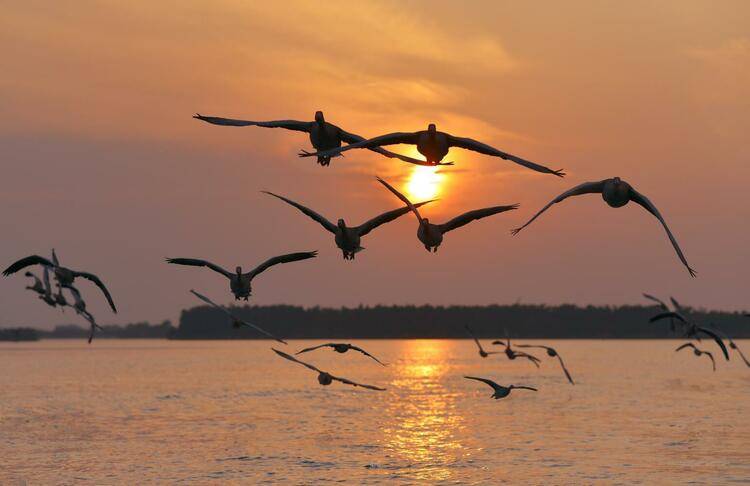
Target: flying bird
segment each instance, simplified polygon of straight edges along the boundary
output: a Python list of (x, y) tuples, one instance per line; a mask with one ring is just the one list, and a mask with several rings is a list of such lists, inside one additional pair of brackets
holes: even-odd
[(314, 366), (304, 362), (288, 354), (273, 348), (271, 349), (280, 356), (286, 359), (302, 365), (318, 373), (318, 382), (322, 385), (326, 386), (331, 384), (334, 380), (339, 382), (357, 387), (361, 387), (373, 390), (381, 391), (385, 391), (385, 388), (370, 385), (362, 384), (343, 378), (334, 376), (327, 372), (321, 370)]
[(712, 363), (713, 371), (716, 371), (715, 361), (713, 356), (711, 352), (701, 350), (691, 343), (685, 343), (674, 350), (677, 352), (687, 348), (691, 348), (695, 356), (699, 357), (702, 355), (707, 355), (710, 359)]
[(282, 339), (278, 338), (272, 334), (257, 326), (241, 319), (237, 317), (227, 309), (215, 303), (205, 296), (191, 289), (190, 292), (198, 298), (209, 305), (222, 311), (232, 319), (232, 324), (235, 329), (244, 326), (249, 327), (270, 338), (284, 344), (289, 344)]
[(335, 351), (339, 353), (345, 353), (350, 350), (357, 351), (372, 359), (382, 365), (387, 366), (378, 359), (361, 348), (347, 343), (327, 343), (303, 349), (294, 355), (297, 355), (315, 350), (324, 347), (331, 347)]
[(483, 348), (479, 340), (474, 334), (468, 325), (464, 325), (465, 328), (468, 334), (472, 337), (478, 348), (479, 355), (483, 358), (485, 358), (493, 354), (500, 354), (500, 352), (490, 351), (492, 352), (486, 352)]
[(38, 264), (53, 270), (56, 279), (59, 284), (64, 287), (68, 287), (72, 285), (76, 278), (81, 277), (93, 282), (103, 293), (114, 313), (117, 313), (116, 307), (108, 290), (100, 278), (93, 274), (69, 269), (60, 265), (54, 249), (52, 251), (52, 261), (38, 255), (32, 255), (21, 259), (15, 262), (3, 271), (3, 276), (8, 276), (20, 270), (29, 266)]
[(600, 193), (607, 204), (614, 208), (619, 208), (632, 201), (640, 205), (660, 221), (680, 260), (689, 272), (691, 276), (695, 277), (696, 273), (689, 265), (676, 240), (658, 210), (648, 198), (637, 191), (629, 184), (617, 177), (596, 182), (587, 182), (579, 185), (563, 193), (554, 199), (533, 216), (530, 220), (520, 227), (510, 231), (513, 235), (517, 234), (553, 205), (573, 196), (594, 193)]
[[(319, 152), (340, 147), (342, 143), (350, 144), (365, 141), (363, 137), (345, 131), (336, 125), (326, 122), (322, 111), (317, 111), (312, 122), (292, 120), (262, 121), (250, 121), (208, 116), (197, 114), (192, 117), (216, 125), (243, 127), (244, 126), (255, 126), (269, 128), (280, 128), (308, 133), (312, 146)], [(397, 158), (403, 161), (419, 165), (435, 165), (373, 146), (370, 150), (390, 158)], [(322, 166), (328, 166), (332, 157), (340, 154), (336, 154), (331, 156), (321, 155), (317, 157), (318, 164)], [(313, 154), (302, 149), (301, 154), (308, 156)]]
[(50, 283), (48, 267), (43, 267), (44, 284), (35, 274), (29, 271), (25, 272), (24, 275), (34, 279), (34, 284), (31, 286), (26, 286), (26, 289), (31, 290), (38, 294), (38, 298), (40, 299), (50, 306), (55, 307), (57, 306), (57, 302), (52, 293)]
[(443, 240), (444, 234), (450, 231), (461, 227), (473, 221), (506, 211), (517, 209), (518, 204), (491, 207), (469, 211), (458, 216), (443, 224), (433, 224), (426, 218), (422, 218), (416, 207), (402, 194), (384, 180), (378, 177), (377, 180), (401, 200), (406, 203), (415, 215), (419, 223), (417, 234), (418, 239), (424, 244), (425, 249), (429, 252), (436, 252)]
[(511, 346), (511, 342), (509, 337), (506, 337), (506, 342), (498, 340), (492, 342), (493, 345), (501, 345), (505, 346), (505, 353), (509, 360), (514, 360), (519, 357), (527, 359), (530, 361), (538, 368), (540, 367), (540, 360), (534, 356), (530, 354), (520, 351), (513, 350)]
[(516, 344), (516, 347), (523, 348), (537, 348), (544, 349), (549, 357), (557, 357), (559, 361), (561, 367), (570, 384), (575, 384), (559, 353), (553, 348), (548, 346), (540, 345)]
[[(410, 208), (407, 206), (387, 212), (373, 218), (358, 226), (348, 227), (344, 219), (338, 219), (337, 223), (335, 224), (316, 212), (300, 204), (285, 197), (266, 191), (260, 191), (266, 194), (270, 195), (282, 200), (301, 211), (301, 212), (317, 222), (327, 230), (334, 234), (336, 246), (341, 249), (345, 260), (353, 260), (357, 252), (366, 249), (360, 245), (362, 237), (366, 235), (376, 228), (384, 224), (392, 221), (409, 212)], [(417, 203), (414, 207), (419, 207), (434, 200)]]
[(738, 353), (743, 361), (746, 365), (746, 366), (750, 367), (750, 363), (741, 350), (731, 338), (719, 329), (717, 325), (712, 323), (711, 326), (723, 339), (729, 341), (729, 348), (732, 349)]
[(25, 288), (34, 292), (41, 295), (44, 294), (45, 290), (44, 286), (41, 281), (36, 275), (29, 271), (28, 271), (23, 274), (27, 277), (34, 279), (34, 284), (30, 286), (26, 286)]
[(479, 381), (485, 383), (493, 388), (494, 392), (491, 396), (491, 398), (498, 399), (504, 398), (508, 396), (513, 389), (522, 389), (534, 391), (538, 391), (537, 389), (529, 386), (519, 385), (514, 385), (504, 386), (500, 385), (493, 381), (485, 378), (476, 377), (472, 376), (463, 376), (467, 379)]
[(301, 152), (300, 157), (316, 156), (321, 157), (330, 157), (339, 155), (348, 150), (355, 149), (372, 149), (390, 145), (401, 144), (416, 145), (418, 151), (425, 156), (428, 165), (441, 165), (441, 161), (448, 154), (450, 147), (457, 147), (508, 160), (538, 172), (553, 174), (559, 177), (564, 177), (564, 170), (552, 170), (546, 167), (504, 152), (485, 144), (469, 138), (456, 137), (444, 132), (437, 131), (435, 124), (429, 124), (427, 130), (410, 133), (400, 132), (383, 135), (367, 140), (359, 141), (346, 146), (313, 153)]
[(166, 261), (171, 264), (203, 267), (207, 267), (214, 271), (223, 275), (230, 281), (230, 290), (233, 294), (236, 301), (241, 299), (248, 300), (252, 290), (251, 282), (257, 275), (274, 265), (308, 259), (317, 256), (317, 251), (310, 252), (301, 252), (282, 255), (271, 258), (259, 265), (249, 272), (243, 274), (241, 266), (237, 266), (234, 274), (217, 265), (205, 260), (188, 258), (166, 258)]
[(671, 311), (673, 312), (663, 312), (651, 318), (649, 322), (655, 322), (663, 319), (667, 319), (671, 318), (676, 320), (683, 324), (684, 332), (686, 338), (694, 338), (700, 340), (699, 334), (704, 334), (709, 336), (717, 343), (725, 357), (726, 360), (729, 361), (728, 351), (721, 338), (717, 333), (707, 328), (698, 326), (694, 323), (690, 322), (679, 312)]
[[(643, 297), (656, 303), (660, 310), (668, 312), (671, 311), (670, 307), (663, 301), (652, 295), (646, 293), (642, 293)], [(670, 331), (675, 333), (676, 329), (675, 320), (670, 318), (669, 323)]]

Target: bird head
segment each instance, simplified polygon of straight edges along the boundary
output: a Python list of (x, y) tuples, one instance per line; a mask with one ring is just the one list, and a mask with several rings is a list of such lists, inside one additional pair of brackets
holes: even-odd
[(242, 272), (242, 268), (241, 266), (237, 266), (236, 268), (236, 272), (237, 276), (241, 276)]
[(325, 121), (324, 116), (322, 111), (316, 111), (315, 116), (315, 120), (318, 124), (322, 124), (326, 122)]
[(435, 134), (436, 132), (436, 125), (433, 123), (432, 123), (428, 125), (428, 132), (431, 134)]
[(337, 227), (343, 230), (344, 229), (347, 227), (343, 218), (339, 218), (337, 222)]

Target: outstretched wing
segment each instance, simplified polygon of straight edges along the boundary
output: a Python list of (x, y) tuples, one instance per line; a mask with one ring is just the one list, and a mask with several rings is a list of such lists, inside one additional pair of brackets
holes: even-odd
[(204, 302), (213, 307), (220, 310), (232, 318), (236, 318), (225, 308), (215, 303), (207, 297), (199, 293), (192, 289), (189, 291)]
[(110, 293), (102, 281), (95, 275), (90, 273), (84, 272), (80, 272), (74, 271), (73, 273), (74, 277), (81, 277), (86, 279), (94, 283), (101, 290), (108, 302), (110, 306), (114, 313), (118, 313)]
[[(365, 236), (374, 229), (383, 224), (393, 221), (411, 210), (409, 206), (406, 206), (401, 208), (389, 211), (382, 214), (371, 219), (355, 228), (360, 236)], [(414, 204), (414, 207), (417, 208), (435, 200), (430, 200)]]
[(675, 352), (678, 352), (686, 348), (688, 348), (695, 349), (695, 345), (691, 343), (684, 343), (675, 349)]
[(696, 277), (696, 273), (689, 265), (677, 242), (663, 218), (656, 207), (652, 204), (650, 200), (631, 187), (630, 199), (643, 207), (655, 217), (659, 220), (666, 232), (670, 241), (680, 260), (687, 269), (692, 277)]
[(321, 374), (321, 370), (314, 366), (304, 362), (288, 354), (278, 350), (274, 348), (271, 348), (275, 353), (284, 358), (291, 361), (302, 365)]
[[(519, 344), (515, 344), (514, 346), (518, 348), (538, 348), (547, 350), (552, 349), (552, 348), (543, 345), (539, 345)], [(503, 344), (505, 344), (499, 341), (498, 342), (498, 343)]]
[(513, 385), (512, 388), (517, 389), (522, 389), (534, 391), (538, 391), (536, 388), (528, 386), (520, 385)]
[(719, 335), (713, 331), (709, 329), (701, 327), (697, 327), (697, 331), (701, 332), (708, 335), (717, 343), (725, 357), (726, 361), (729, 361), (729, 356), (728, 351), (723, 341)]
[(329, 374), (332, 380), (334, 380), (350, 385), (378, 391), (384, 391), (387, 389), (371, 385), (363, 384), (349, 380), (345, 378), (335, 376)]
[(313, 251), (311, 252), (300, 252), (282, 255), (270, 258), (248, 273), (251, 279), (264, 271), (270, 267), (279, 264), (303, 260), (316, 257), (317, 255), (317, 251)]
[[(436, 163), (432, 163), (389, 151), (379, 147), (372, 147), (368, 149), (389, 158), (397, 158), (405, 162), (424, 166), (447, 165), (453, 165), (453, 162), (449, 162), (445, 163), (441, 162)], [(363, 137), (341, 130), (340, 133), (340, 137), (342, 141), (348, 144), (353, 144), (365, 141)]]
[(8, 276), (28, 266), (39, 264), (49, 267), (53, 267), (54, 265), (51, 261), (45, 258), (38, 255), (32, 255), (21, 259), (15, 262), (3, 271), (3, 276)]
[(420, 222), (424, 219), (422, 218), (420, 214), (414, 205), (406, 197), (387, 182), (379, 177), (375, 178), (397, 197), (407, 205), (415, 215)]
[(708, 356), (712, 362), (712, 367), (714, 372), (716, 369), (716, 367), (715, 360), (712, 353), (707, 351), (703, 351), (702, 354), (704, 354)]
[(481, 352), (483, 349), (480, 342), (474, 334), (468, 325), (463, 326), (467, 332), (472, 338)]
[(323, 347), (332, 347), (335, 345), (332, 343), (324, 343), (326, 344), (321, 344), (316, 346), (305, 348), (294, 354), (297, 355), (319, 349)]
[(652, 295), (644, 293), (643, 292), (643, 297), (652, 301), (658, 304), (661, 309), (665, 311), (669, 311), (669, 307), (667, 306), (665, 302)]
[(268, 191), (261, 191), (261, 192), (275, 197), (282, 200), (298, 209), (304, 214), (321, 224), (324, 228), (330, 232), (335, 233), (337, 229), (337, 226), (318, 213), (298, 203), (287, 198)]
[(184, 258), (166, 258), (166, 261), (171, 264), (175, 264), (182, 265), (191, 266), (208, 267), (214, 271), (219, 273), (231, 279), (234, 275), (221, 267), (208, 261), (200, 259)]
[(443, 233), (459, 228), (473, 221), (503, 212), (513, 210), (518, 208), (519, 204), (512, 204), (514, 205), (497, 206), (469, 211), (458, 216), (439, 226)]
[(575, 384), (573, 379), (564, 363), (563, 359), (562, 358), (559, 353), (557, 353), (557, 357), (561, 366), (561, 367), (569, 382), (573, 385)]
[(353, 149), (370, 149), (381, 146), (399, 144), (411, 144), (413, 145), (417, 143), (417, 137), (416, 133), (397, 132), (380, 136), (370, 139), (361, 141), (340, 147), (324, 151), (314, 152), (304, 152), (299, 154), (300, 157), (307, 157), (311, 156), (322, 157), (333, 157), (338, 155), (345, 151)]
[(524, 352), (517, 352), (516, 350), (515, 354), (516, 356), (521, 357), (527, 358), (529, 360), (538, 368), (540, 367), (540, 362), (541, 360), (532, 355), (528, 354)]
[(515, 235), (530, 224), (550, 207), (555, 204), (561, 202), (569, 197), (574, 196), (591, 193), (598, 193), (602, 191), (605, 180), (595, 182), (589, 182), (583, 183), (559, 195), (545, 206), (528, 221), (522, 226), (511, 231), (512, 234)]
[(506, 153), (495, 148), (475, 140), (468, 138), (457, 137), (448, 135), (449, 145), (474, 151), (484, 154), (499, 157), (503, 159), (508, 160), (538, 172), (553, 174), (559, 177), (566, 176), (562, 169), (558, 170), (553, 170), (546, 167), (526, 160), (511, 154)]
[(469, 376), (464, 376), (464, 378), (479, 381), (484, 383), (490, 386), (495, 390), (498, 390), (502, 388), (498, 385), (498, 384), (491, 380), (479, 377)]
[(302, 121), (292, 120), (260, 121), (251, 121), (235, 119), (207, 116), (197, 114), (192, 117), (212, 124), (226, 126), (236, 126), (240, 127), (245, 126), (256, 126), (270, 128), (282, 128), (297, 131), (308, 132), (311, 123)]
[(356, 346), (351, 346), (350, 349), (357, 351), (369, 357), (383, 366), (387, 366), (375, 357), (361, 348)]

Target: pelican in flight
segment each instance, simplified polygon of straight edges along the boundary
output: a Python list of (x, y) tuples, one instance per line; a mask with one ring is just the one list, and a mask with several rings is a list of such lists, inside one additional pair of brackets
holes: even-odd
[(384, 135), (367, 140), (359, 141), (346, 146), (313, 153), (302, 152), (298, 156), (303, 157), (313, 156), (322, 157), (330, 157), (339, 155), (343, 152), (352, 149), (372, 149), (390, 145), (401, 144), (416, 145), (417, 149), (426, 159), (427, 165), (441, 165), (441, 161), (448, 154), (450, 147), (457, 147), (508, 160), (538, 172), (553, 174), (559, 177), (565, 177), (563, 170), (552, 170), (546, 167), (504, 152), (485, 144), (469, 138), (456, 137), (444, 132), (437, 131), (435, 124), (429, 124), (427, 130), (410, 133), (399, 132)]
[(493, 345), (501, 345), (505, 346), (505, 353), (509, 360), (514, 360), (519, 357), (527, 359), (530, 361), (539, 369), (541, 360), (530, 354), (520, 351), (513, 350), (511, 346), (511, 342), (509, 337), (506, 337), (506, 342), (498, 340), (492, 342)]
[(557, 357), (561, 367), (570, 384), (575, 384), (559, 353), (553, 348), (548, 346), (540, 345), (516, 344), (516, 347), (521, 348), (537, 348), (544, 349), (549, 357)]
[(220, 310), (231, 318), (233, 327), (235, 328), (239, 328), (243, 326), (249, 327), (270, 338), (284, 344), (289, 344), (282, 339), (278, 338), (272, 334), (257, 326), (241, 319), (237, 317), (227, 309), (215, 303), (205, 296), (191, 289), (190, 292), (202, 301), (215, 308)]
[(224, 276), (230, 281), (230, 290), (233, 294), (236, 300), (243, 299), (247, 301), (252, 292), (251, 282), (256, 276), (272, 266), (283, 263), (286, 263), (308, 259), (317, 256), (317, 251), (310, 252), (301, 252), (282, 255), (271, 258), (259, 265), (249, 272), (243, 274), (241, 266), (237, 266), (234, 274), (217, 265), (205, 260), (188, 258), (166, 258), (167, 263), (174, 264), (191, 266), (206, 267)]
[(468, 325), (464, 325), (467, 332), (472, 338), (476, 344), (478, 348), (479, 355), (483, 358), (485, 358), (493, 354), (500, 354), (500, 352), (493, 351), (487, 352), (484, 350), (479, 340), (474, 334)]
[(579, 185), (561, 194), (551, 201), (522, 226), (511, 231), (513, 235), (517, 234), (553, 205), (573, 196), (594, 193), (599, 193), (607, 204), (614, 208), (619, 208), (632, 201), (640, 205), (660, 221), (680, 260), (689, 272), (691, 276), (695, 277), (696, 273), (689, 265), (676, 240), (658, 210), (648, 198), (637, 191), (629, 184), (617, 177), (596, 182), (587, 182)]
[(354, 382), (345, 378), (337, 377), (327, 372), (321, 370), (314, 366), (304, 362), (288, 354), (273, 348), (272, 349), (273, 351), (283, 358), (302, 365), (318, 373), (318, 382), (324, 386), (330, 385), (334, 381), (338, 381), (345, 384), (379, 391), (385, 391), (385, 388)]
[(686, 338), (692, 338), (700, 340), (699, 334), (705, 334), (712, 338), (720, 348), (727, 361), (729, 361), (728, 351), (720, 336), (712, 330), (699, 326), (694, 323), (688, 321), (680, 312), (673, 311), (671, 312), (663, 312), (651, 318), (649, 322), (655, 322), (664, 319), (674, 319), (680, 322), (683, 327), (684, 333)]
[(378, 359), (361, 348), (347, 343), (327, 343), (303, 349), (294, 355), (297, 355), (315, 350), (324, 347), (331, 347), (335, 352), (340, 353), (345, 353), (350, 350), (357, 351), (372, 359), (383, 366), (387, 366)]
[(35, 274), (29, 271), (25, 272), (24, 276), (34, 278), (34, 284), (31, 286), (27, 286), (25, 288), (33, 291), (38, 294), (39, 299), (43, 300), (47, 304), (52, 307), (57, 307), (57, 302), (51, 290), (48, 267), (43, 267), (44, 284)]
[[(652, 295), (646, 293), (642, 293), (643, 297), (656, 303), (661, 311), (668, 312), (672, 310), (665, 302), (658, 298)], [(674, 319), (670, 319), (669, 322), (670, 332), (676, 332), (676, 327)]]
[(674, 350), (677, 352), (687, 348), (691, 348), (695, 356), (699, 357), (702, 355), (707, 355), (710, 359), (712, 363), (713, 371), (716, 371), (715, 361), (713, 356), (711, 352), (701, 350), (691, 343), (685, 343)]
[[(280, 128), (308, 133), (312, 145), (317, 151), (321, 152), (340, 147), (342, 143), (350, 144), (365, 141), (363, 137), (345, 131), (336, 125), (326, 122), (322, 111), (316, 111), (313, 121), (282, 120), (270, 121), (251, 121), (208, 116), (197, 114), (192, 117), (216, 125), (243, 127), (244, 126), (255, 126), (269, 128)], [(419, 165), (435, 165), (406, 156), (385, 150), (379, 147), (372, 147), (371, 150), (389, 158), (397, 158), (403, 161)], [(321, 155), (317, 157), (318, 164), (322, 166), (328, 166), (332, 157), (340, 154), (333, 155)], [(302, 149), (303, 156), (316, 155)]]
[(729, 342), (729, 348), (737, 352), (740, 356), (743, 361), (746, 365), (746, 366), (750, 367), (750, 363), (741, 350), (731, 338), (718, 328), (716, 324), (712, 323), (711, 326), (723, 339)]
[(463, 376), (467, 379), (479, 381), (485, 383), (493, 388), (494, 392), (491, 398), (498, 399), (504, 398), (508, 396), (513, 389), (522, 389), (534, 391), (538, 391), (537, 389), (529, 386), (519, 385), (514, 385), (504, 386), (500, 385), (493, 381), (485, 378), (476, 377), (472, 376)]
[(444, 234), (450, 231), (461, 227), (473, 221), (503, 212), (513, 210), (518, 208), (518, 204), (491, 207), (469, 211), (458, 216), (442, 224), (433, 224), (426, 218), (422, 218), (416, 207), (407, 198), (388, 183), (379, 177), (376, 179), (401, 200), (406, 203), (415, 215), (419, 223), (417, 234), (418, 239), (422, 242), (425, 248), (429, 252), (436, 252), (443, 240)]
[[(316, 212), (296, 202), (284, 197), (268, 191), (260, 191), (266, 194), (273, 196), (287, 203), (296, 208), (309, 217), (320, 224), (325, 229), (334, 234), (336, 246), (341, 249), (345, 260), (353, 260), (357, 252), (366, 249), (360, 245), (362, 237), (366, 235), (376, 228), (384, 224), (392, 221), (409, 212), (410, 208), (407, 206), (383, 213), (358, 226), (348, 227), (344, 219), (340, 218), (335, 224)], [(434, 200), (414, 204), (416, 208), (433, 201)]]
[(90, 273), (77, 271), (60, 266), (59, 261), (53, 248), (52, 253), (52, 261), (38, 255), (32, 255), (21, 259), (15, 262), (3, 271), (3, 276), (8, 276), (20, 270), (29, 266), (38, 264), (53, 270), (57, 282), (63, 287), (70, 287), (77, 277), (84, 278), (94, 283), (103, 293), (114, 313), (117, 313), (116, 307), (108, 290), (102, 281), (95, 275)]

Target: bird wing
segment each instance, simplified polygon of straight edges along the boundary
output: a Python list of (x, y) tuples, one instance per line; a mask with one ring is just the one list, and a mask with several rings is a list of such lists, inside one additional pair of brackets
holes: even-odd
[(508, 160), (538, 172), (553, 174), (559, 177), (566, 176), (562, 169), (558, 170), (553, 170), (541, 165), (534, 163), (513, 155), (504, 152), (478, 141), (468, 138), (457, 137), (448, 135), (449, 145), (478, 152), (484, 154), (499, 157), (503, 159)]
[(30, 277), (34, 279), (34, 283), (33, 286), (36, 287), (43, 287), (42, 281), (34, 274), (28, 271), (23, 274), (27, 277)]
[(643, 297), (657, 303), (661, 309), (665, 311), (669, 311), (669, 307), (667, 306), (665, 302), (652, 295), (644, 293), (643, 292)]
[[(409, 206), (400, 208), (383, 213), (371, 219), (355, 228), (360, 236), (365, 236), (374, 229), (383, 224), (393, 221), (411, 210)], [(435, 200), (430, 200), (414, 204), (414, 207), (417, 208)]]
[(524, 389), (534, 391), (538, 391), (536, 388), (528, 386), (518, 385), (513, 385), (513, 388), (516, 389)]
[(709, 329), (702, 327), (697, 326), (697, 331), (701, 332), (708, 335), (717, 343), (725, 357), (726, 360), (729, 361), (729, 356), (728, 351), (720, 336), (713, 331)]
[(49, 267), (53, 267), (54, 265), (51, 261), (45, 258), (38, 255), (32, 255), (21, 259), (15, 262), (3, 271), (3, 276), (8, 276), (28, 266), (39, 264)]
[(280, 356), (286, 359), (291, 361), (302, 365), (316, 372), (321, 373), (322, 371), (316, 367), (310, 364), (304, 362), (288, 354), (278, 350), (274, 348), (271, 349)]
[(382, 184), (408, 206), (415, 215), (420, 222), (424, 219), (421, 216), (416, 207), (406, 197), (387, 182), (379, 177), (376, 177), (378, 181)]
[(358, 383), (345, 378), (335, 376), (328, 373), (332, 380), (334, 380), (357, 387), (360, 387), (373, 390), (380, 391), (385, 391), (385, 388), (378, 387), (376, 386)]
[(295, 207), (304, 214), (321, 224), (324, 228), (330, 232), (335, 234), (337, 229), (336, 225), (318, 213), (298, 203), (287, 198), (268, 191), (261, 191), (261, 192), (278, 198)]
[(658, 210), (648, 198), (631, 187), (631, 192), (630, 199), (643, 207), (655, 217), (659, 220), (665, 230), (670, 241), (680, 260), (687, 269), (692, 277), (696, 277), (696, 272), (690, 267), (684, 255), (672, 233)]
[(659, 320), (666, 319), (676, 319), (685, 324), (689, 322), (678, 312), (671, 311), (669, 312), (664, 312), (656, 315), (649, 319), (649, 322), (655, 322)]
[(686, 348), (688, 348), (695, 349), (695, 345), (691, 343), (684, 343), (675, 349), (675, 352), (678, 352)]
[(300, 157), (316, 156), (325, 157), (331, 157), (336, 156), (345, 151), (353, 149), (370, 149), (384, 145), (405, 144), (411, 144), (413, 145), (417, 143), (417, 133), (396, 132), (372, 138), (329, 150), (316, 152), (304, 152), (299, 154)]
[(220, 273), (226, 277), (231, 279), (234, 275), (230, 272), (217, 265), (205, 260), (200, 259), (184, 258), (165, 258), (168, 263), (181, 265), (192, 266), (197, 266), (201, 267), (204, 266), (209, 268), (216, 272)]
[(80, 292), (77, 288), (71, 285), (66, 287), (71, 293), (74, 299), (75, 305), (77, 306), (81, 306), (81, 305), (85, 306), (85, 304), (82, 299)]
[(480, 342), (471, 330), (469, 326), (465, 324), (465, 328), (468, 333), (472, 338), (476, 344), (480, 351), (484, 351), (482, 347)]
[(542, 345), (538, 345), (520, 344), (515, 344), (514, 346), (518, 348), (538, 348), (547, 350), (552, 348)]
[(261, 121), (251, 121), (235, 119), (207, 116), (197, 114), (192, 117), (212, 124), (226, 126), (236, 126), (240, 127), (245, 126), (256, 126), (270, 128), (282, 128), (296, 131), (309, 132), (310, 122), (291, 120)]
[(380, 364), (384, 366), (387, 366), (375, 357), (363, 349), (359, 347), (355, 346), (350, 346), (350, 349), (357, 351), (369, 357)]
[(234, 319), (236, 318), (232, 313), (222, 306), (215, 303), (207, 297), (199, 293), (192, 289), (189, 291), (204, 302), (213, 307), (220, 310), (230, 317)]
[(326, 344), (321, 344), (316, 346), (305, 348), (294, 354), (296, 354), (297, 355), (315, 350), (316, 350), (323, 347), (332, 347), (335, 345), (332, 343), (324, 343)]
[(282, 339), (277, 337), (271, 333), (256, 325), (248, 322), (242, 319), (235, 318), (239, 323), (247, 327), (249, 327), (266, 336), (274, 340), (283, 344), (287, 345), (288, 343)]
[[(376, 152), (389, 158), (397, 158), (405, 162), (411, 163), (413, 164), (426, 166), (443, 165), (453, 165), (453, 162), (443, 163), (435, 163), (435, 164), (386, 150), (380, 147), (370, 147), (369, 150)], [(354, 144), (367, 140), (363, 137), (341, 130), (340, 133), (340, 139), (348, 144)]]
[(707, 351), (703, 351), (702, 354), (704, 354), (708, 356), (712, 362), (713, 371), (717, 370), (716, 369), (715, 359), (714, 358), (712, 353)]
[(743, 353), (739, 347), (730, 340), (730, 343), (734, 344), (733, 348), (739, 353), (746, 366), (750, 367), (750, 363)]
[(561, 366), (561, 367), (569, 382), (574, 385), (575, 384), (573, 379), (564, 363), (563, 359), (562, 358), (559, 353), (557, 353), (557, 357)]
[(503, 212), (513, 210), (518, 208), (519, 204), (512, 204), (514, 205), (497, 206), (469, 211), (458, 216), (439, 226), (443, 233), (459, 228), (473, 221)]
[(479, 381), (484, 383), (492, 387), (495, 391), (502, 389), (502, 387), (493, 381), (491, 380), (479, 377), (469, 376), (464, 376), (464, 378)]
[(255, 268), (247, 274), (251, 279), (258, 275), (270, 267), (279, 264), (303, 260), (316, 257), (317, 255), (317, 251), (310, 252), (300, 252), (282, 255), (270, 258)]
[(679, 312), (684, 313), (684, 309), (683, 307), (674, 297), (670, 296), (670, 300), (675, 310)]
[(513, 236), (530, 224), (550, 207), (553, 205), (562, 201), (569, 197), (574, 196), (592, 193), (597, 193), (602, 191), (605, 180), (595, 182), (589, 182), (583, 183), (559, 195), (545, 206), (528, 221), (520, 227), (513, 230), (512, 231)]
[(110, 306), (114, 313), (117, 313), (117, 310), (110, 293), (102, 281), (96, 275), (86, 272), (82, 272), (72, 271), (74, 277), (81, 277), (86, 279), (94, 283), (101, 290), (108, 302)]
[(523, 357), (529, 359), (538, 369), (540, 366), (540, 362), (541, 360), (532, 355), (528, 354), (524, 352), (517, 352), (516, 350), (515, 354), (516, 356)]

